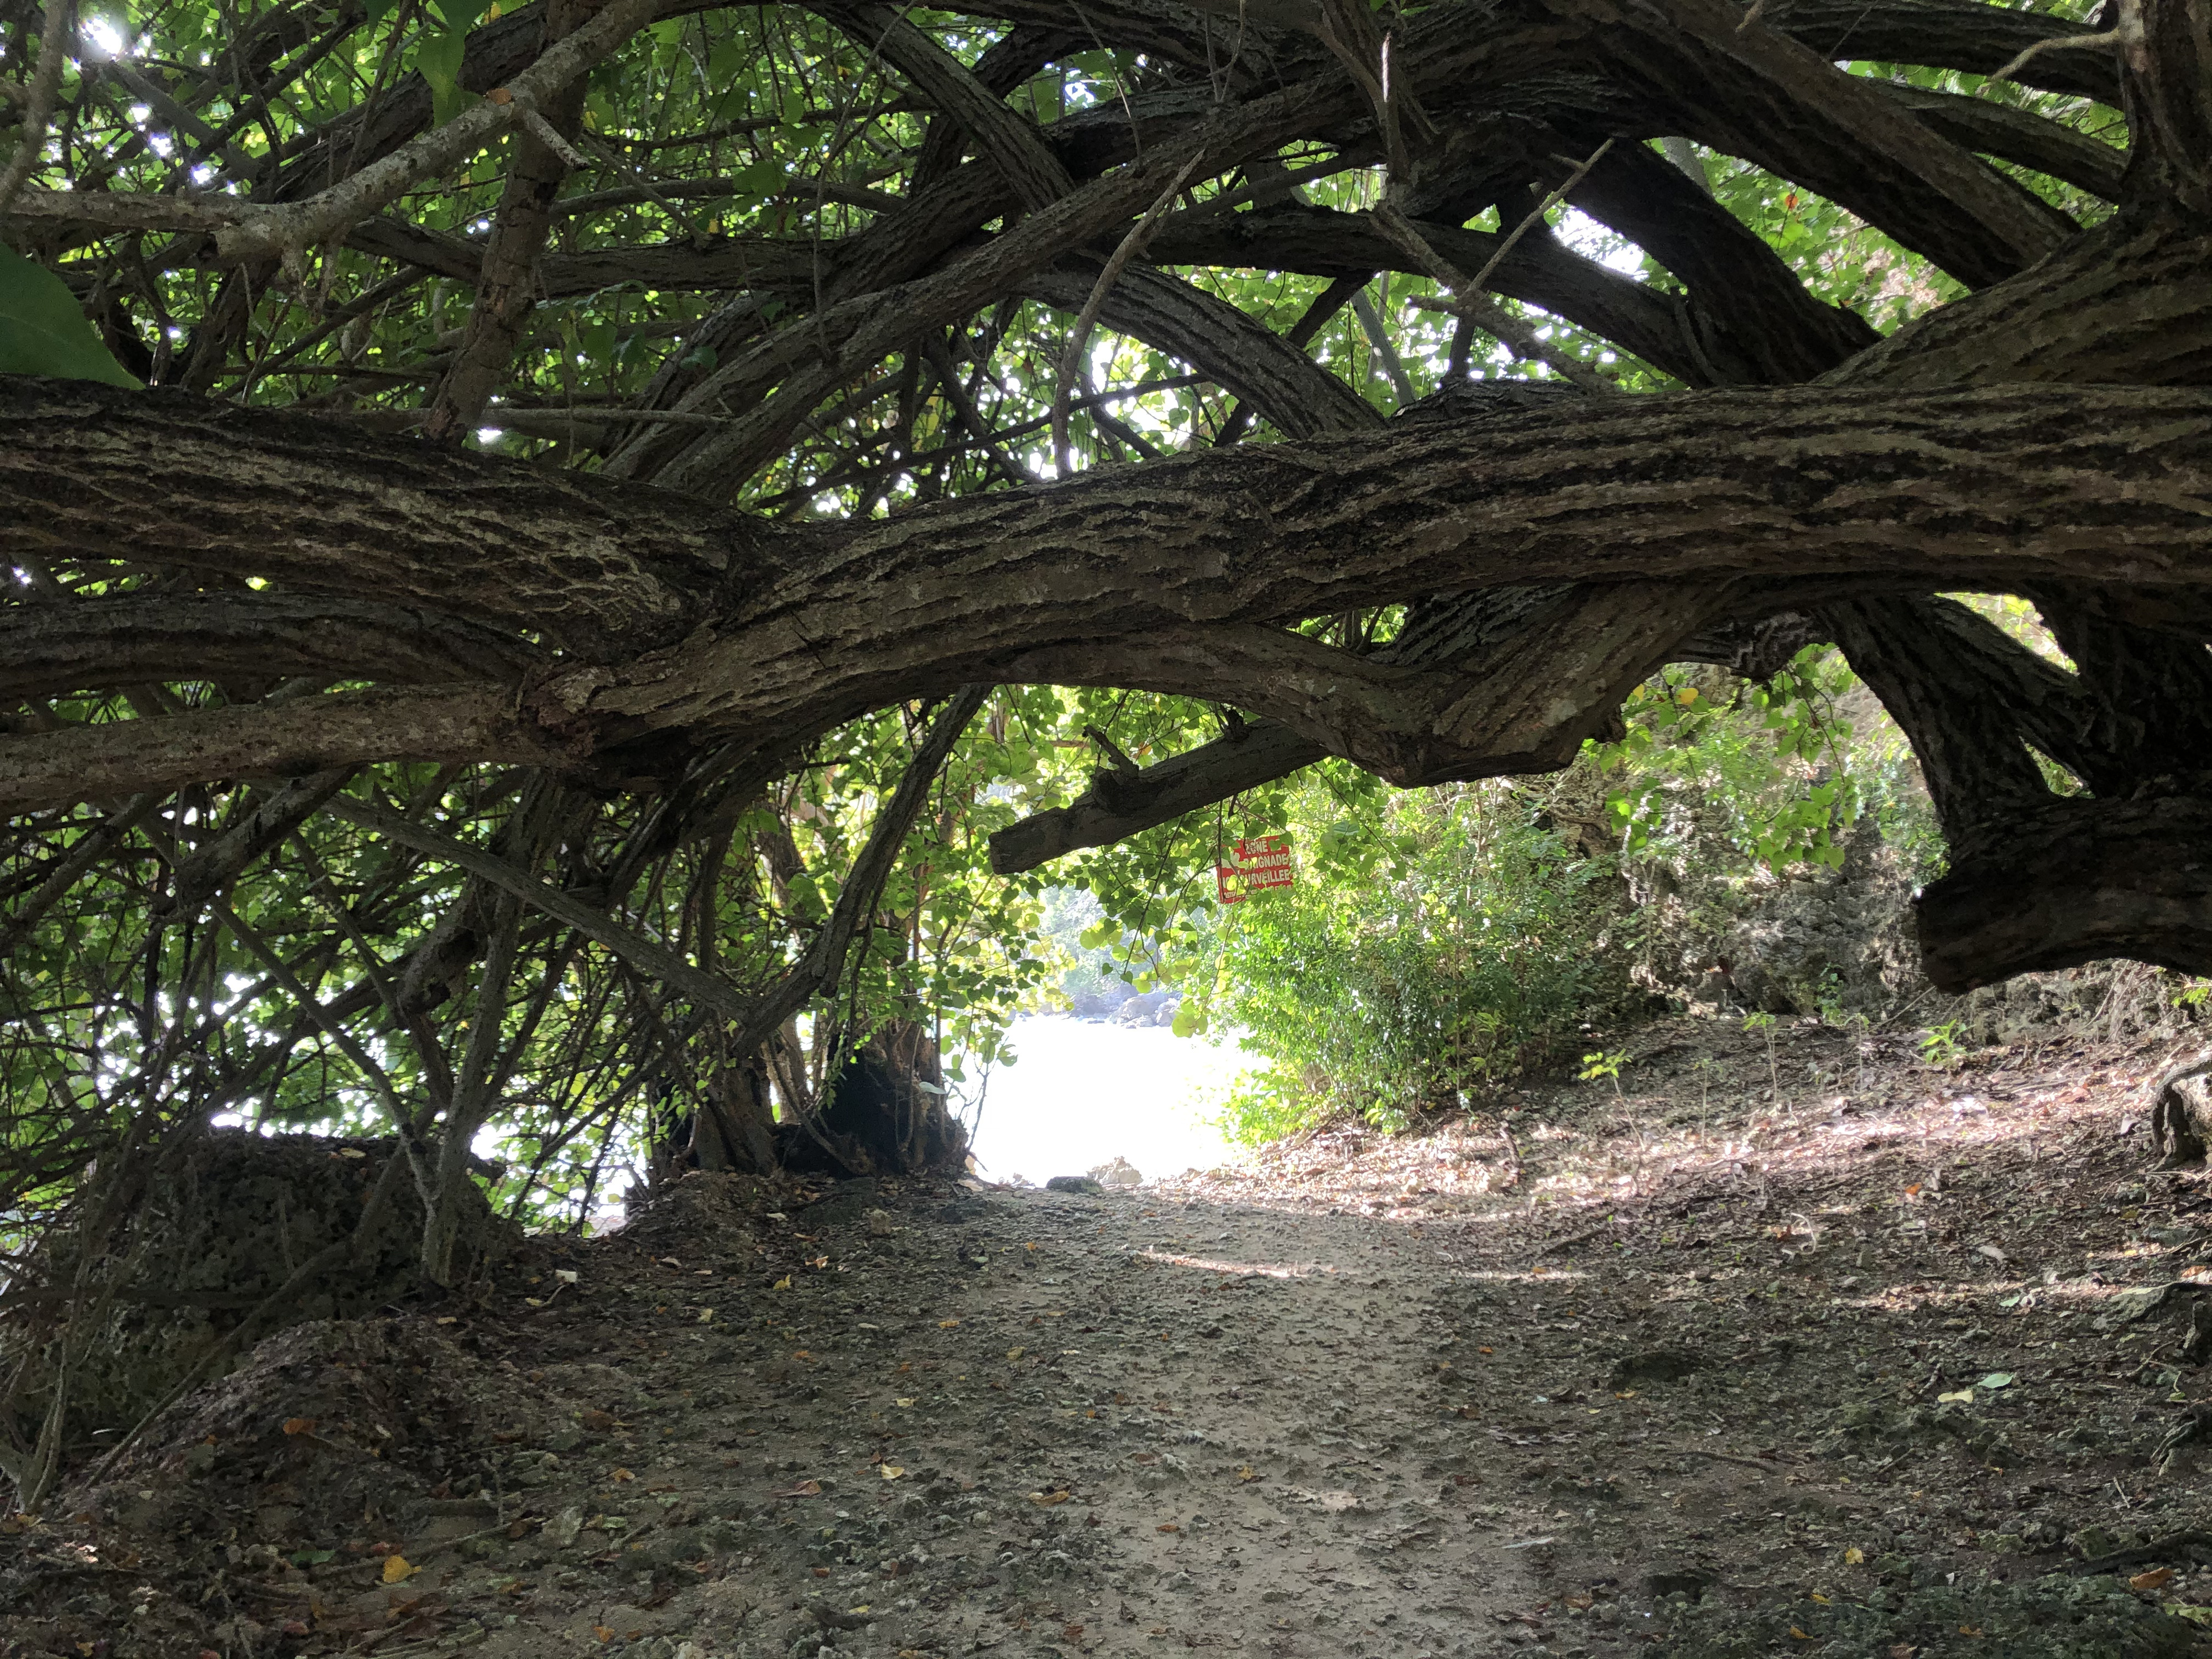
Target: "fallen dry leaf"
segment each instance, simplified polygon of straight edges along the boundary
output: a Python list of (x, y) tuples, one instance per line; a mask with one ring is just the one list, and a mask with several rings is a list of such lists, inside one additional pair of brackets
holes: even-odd
[(798, 1483), (790, 1488), (776, 1490), (770, 1495), (787, 1498), (821, 1495), (822, 1489), (818, 1481), (811, 1479)]
[(2159, 1567), (2131, 1577), (2129, 1580), (2130, 1589), (2139, 1591), (2148, 1591), (2160, 1589), (2171, 1582), (2175, 1575), (2171, 1567)]
[(382, 1582), (387, 1585), (404, 1582), (421, 1571), (418, 1567), (410, 1565), (402, 1554), (393, 1553), (385, 1558), (382, 1568)]

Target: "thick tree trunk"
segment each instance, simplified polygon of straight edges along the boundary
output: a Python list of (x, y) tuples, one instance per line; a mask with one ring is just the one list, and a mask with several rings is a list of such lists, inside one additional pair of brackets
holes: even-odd
[[(938, 113), (906, 198), (848, 238), (623, 251), (613, 273), (753, 287), (700, 326), (645, 400), (675, 422), (608, 433), (604, 476), (550, 475), (276, 412), (75, 384), (0, 381), (0, 558), (86, 576), (154, 570), (161, 588), (43, 610), (0, 605), (1, 692), (22, 699), (128, 689), (150, 678), (290, 685), (281, 696), (156, 717), (0, 733), (0, 808), (27, 811), (216, 780), (293, 776), (386, 760), (520, 763), (618, 792), (685, 788), (699, 757), (763, 775), (811, 737), (870, 708), (1000, 680), (1123, 686), (1215, 699), (1252, 714), (1244, 742), (1097, 788), (1012, 863), (1127, 830), (1259, 764), (1339, 754), (1403, 783), (1556, 767), (1610, 720), (1628, 684), (1721, 628), (1782, 612), (1825, 617), (1916, 742), (1953, 845), (1954, 872), (1923, 906), (1933, 966), (1954, 981), (2110, 949), (2205, 963), (2184, 831), (2212, 796), (2212, 84), (2202, 0), (2129, 0), (2110, 51), (2023, 51), (2085, 30), (1996, 8), (1858, 0), (1587, 0), (1525, 9), (1477, 31), (1448, 8), (1396, 25), (1382, 103), (1360, 90), (1379, 33), (1323, 48), (1308, 0), (1267, 0), (1209, 96), (1175, 76), (1218, 68), (1211, 26), (1115, 15), (1104, 27), (1178, 70), (1123, 100), (1042, 125), (1003, 100), (1072, 36), (1018, 29), (969, 68), (903, 15), (847, 7), (838, 15)], [(873, 366), (1026, 294), (1074, 305), (1140, 208), (1246, 167), (1259, 211), (1187, 204), (1163, 229), (1163, 251), (1360, 277), (1400, 263), (1487, 265), (1504, 245), (1459, 229), (1474, 213), (1525, 204), (1604, 139), (1573, 197), (1651, 250), (1681, 283), (1680, 302), (1577, 263), (1539, 230), (1485, 275), (1717, 392), (1559, 399), (1380, 427), (1303, 349), (1165, 270), (1132, 268), (1105, 296), (1108, 319), (1237, 393), (1293, 441), (1206, 452), (836, 526), (774, 524), (635, 480), (729, 495)], [(1783, 262), (1640, 144), (1645, 133), (1695, 137), (1833, 197), (1979, 291), (1875, 343), (1861, 320), (1813, 302)], [(14, 210), (52, 227), (191, 228), (306, 198), (368, 200), (337, 161), (392, 155), (426, 118), (424, 88), (411, 81), (231, 198), (42, 191)], [(1855, 52), (1980, 73), (2014, 61), (2022, 85), (2125, 103), (2131, 144), (2118, 155), (2024, 110), (1932, 96), (1837, 71), (1842, 41)], [(1389, 155), (1395, 218), (1292, 211), (1265, 184), (1291, 141)], [(1949, 588), (2035, 594), (2081, 672), (2039, 663), (1926, 596)], [(539, 154), (494, 240), (514, 324), (556, 170)], [(473, 276), (483, 257), (458, 237), (392, 218), (355, 234), (383, 255)], [(1301, 630), (1313, 617), (1402, 603), (1425, 616), (1386, 652), (1349, 651)], [(536, 20), (477, 30), (465, 84), (532, 86)], [(2071, 179), (2118, 206), (2087, 234), (1976, 151)], [(1987, 914), (2005, 879), (2039, 888), (2029, 919)], [(2070, 769), (2094, 799), (2054, 799), (2037, 755)], [(542, 270), (557, 292), (595, 257), (559, 252)]]
[(769, 1070), (763, 1058), (757, 1051), (719, 1068), (692, 1116), (686, 1164), (709, 1171), (767, 1174), (776, 1169), (775, 1128)]
[(813, 1117), (781, 1125), (779, 1139), (785, 1165), (795, 1170), (847, 1176), (889, 1174), (955, 1173), (965, 1166), (966, 1135), (948, 1109), (939, 1056), (928, 1027), (918, 1021), (898, 1019), (889, 1022), (846, 1061), (828, 1091), (823, 1109)]
[(2212, 969), (2212, 801), (2188, 796), (2135, 800), (2051, 799), (1989, 821), (1954, 854), (1952, 872), (1924, 889), (1915, 904), (1926, 970), (1939, 989), (1957, 993), (2025, 972), (2060, 969), (2110, 957), (2132, 958), (2198, 974)]
[[(427, 605), (516, 629), (535, 624), (599, 659), (501, 684), (370, 693), (0, 739), (0, 803), (22, 809), (188, 781), (391, 757), (523, 760), (649, 770), (673, 736), (779, 746), (871, 708), (975, 678), (1124, 684), (1218, 697), (1294, 725), (1332, 750), (1410, 779), (1469, 688), (1446, 674), (1385, 669), (1280, 630), (1278, 623), (1460, 588), (1543, 581), (1780, 580), (2001, 588), (2109, 577), (2111, 546), (2127, 546), (2126, 579), (2184, 633), (2212, 617), (2212, 525), (2194, 504), (2212, 485), (2212, 392), (2045, 386), (1901, 395), (1792, 389), (1611, 400), (1164, 461), (818, 532), (780, 532), (662, 493), (335, 433), (329, 423), (161, 397), (15, 380), (0, 411), (0, 480), (26, 507), (0, 526), (0, 552), (85, 558), (125, 546), (137, 558)], [(175, 515), (149, 529), (141, 502), (201, 502), (190, 529)]]

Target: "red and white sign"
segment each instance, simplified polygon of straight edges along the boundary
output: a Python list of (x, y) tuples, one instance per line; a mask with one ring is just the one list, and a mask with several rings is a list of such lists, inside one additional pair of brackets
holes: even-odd
[(1288, 835), (1273, 835), (1235, 842), (1232, 848), (1233, 862), (1217, 865), (1218, 897), (1222, 904), (1241, 902), (1255, 890), (1292, 885), (1295, 878)]

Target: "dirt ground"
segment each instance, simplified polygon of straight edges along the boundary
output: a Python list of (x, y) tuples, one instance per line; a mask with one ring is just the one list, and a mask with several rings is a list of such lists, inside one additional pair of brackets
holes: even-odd
[(1279, 1656), (1952, 1655), (2212, 1654), (2211, 1389), (2196, 1361), (2212, 1348), (2212, 1195), (2203, 1170), (2151, 1174), (2142, 1086), (2167, 1054), (2081, 1042), (1928, 1056), (1911, 1036), (1682, 1018), (1613, 1038), (1631, 1054), (1618, 1081), (1540, 1083), (1494, 1111), (1396, 1136), (1319, 1132), (1234, 1171), (1098, 1194), (860, 1182), (819, 1189), (689, 1176), (621, 1232), (584, 1243), (536, 1240), (474, 1299), (280, 1333), (240, 1373), (178, 1406), (96, 1484), (83, 1471), (43, 1516), (0, 1540), (0, 1653), (100, 1656), (435, 1653), (710, 1659), (795, 1655), (1151, 1655), (1201, 1647)]

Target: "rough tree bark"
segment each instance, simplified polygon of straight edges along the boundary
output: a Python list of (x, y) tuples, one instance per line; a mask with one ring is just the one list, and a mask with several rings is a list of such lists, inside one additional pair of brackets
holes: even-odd
[[(176, 232), (175, 261), (222, 267), (238, 311), (300, 225), (479, 287), (480, 322), (434, 420), (455, 428), (501, 374), (529, 297), (634, 279), (727, 294), (632, 407), (605, 411), (597, 477), (500, 463), (298, 413), (16, 379), (0, 385), (0, 556), (80, 572), (156, 570), (162, 590), (57, 607), (0, 605), (1, 692), (25, 700), (169, 680), (294, 683), (284, 694), (90, 726), (28, 719), (0, 735), (0, 806), (24, 814), (216, 780), (302, 778), (388, 759), (516, 763), (616, 793), (680, 794), (699, 757), (764, 778), (817, 734), (867, 710), (991, 681), (1134, 687), (1218, 699), (1254, 717), (1234, 733), (1007, 833), (999, 861), (1012, 869), (1173, 816), (1328, 754), (1409, 783), (1560, 766), (1656, 665), (1759, 652), (1759, 640), (1833, 636), (1914, 739), (1952, 843), (1952, 871), (1921, 902), (1929, 970), (1947, 987), (2113, 952), (2212, 969), (2201, 846), (2212, 783), (2212, 64), (2206, 0), (2116, 0), (2102, 45), (2021, 53), (2086, 27), (1989, 5), (1843, 0), (1541, 0), (1436, 7), (1393, 24), (1388, 78), (1376, 39), (1328, 36), (1307, 0), (1158, 8), (995, 0), (1012, 32), (966, 65), (910, 16), (844, 1), (823, 9), (933, 117), (902, 198), (878, 191), (859, 231), (544, 252), (556, 155), (520, 148), (491, 259), (447, 230), (360, 212), (510, 120), (476, 110), (432, 134), (419, 81), (264, 165), (240, 197), (48, 189), (7, 222), (72, 246), (127, 228)], [(1074, 309), (1133, 218), (1173, 180), (1218, 180), (1220, 198), (1184, 200), (1107, 298), (1106, 320), (1224, 388), (1280, 436), (833, 526), (773, 523), (727, 505), (743, 482), (843, 416), (854, 387), (987, 369), (1002, 310), (1025, 296)], [(1491, 285), (1576, 321), (1697, 392), (1509, 400), (1383, 423), (1306, 353), (1310, 327), (1279, 337), (1161, 264), (1249, 264), (1335, 278), (1307, 319), (1316, 327), (1377, 270), (1486, 269)], [(1830, 195), (1973, 290), (1887, 337), (1808, 295), (1784, 260), (1644, 142), (1687, 137)], [(563, 33), (534, 9), (472, 34), (462, 82), (548, 99), (653, 9), (629, 0)], [(1571, 197), (1673, 271), (1680, 295), (1620, 280), (1538, 232), (1513, 246), (1466, 227), (1491, 208), (1510, 218), (1610, 139)], [(2021, 106), (1957, 99), (1836, 67), (1846, 51), (2119, 104), (2129, 123), (2124, 154)], [(1042, 122), (1006, 99), (1041, 66), (1105, 40), (1168, 66), (1106, 103)], [(1327, 213), (1292, 204), (1282, 151), (1293, 143), (1391, 168), (1388, 214)], [(2030, 661), (1929, 597), (1968, 588), (2033, 597), (2080, 672)], [(1401, 604), (1412, 620), (1382, 650), (1349, 649), (1303, 631), (1315, 618)], [(2087, 229), (1984, 156), (2060, 176), (2116, 205)], [(908, 453), (858, 442), (878, 501)], [(1007, 453), (970, 398), (960, 416), (980, 448)], [(2087, 793), (2053, 795), (2036, 755), (2067, 768)]]
[(885, 1174), (957, 1173), (966, 1166), (967, 1136), (949, 1109), (938, 1048), (928, 1025), (915, 1018), (890, 1019), (843, 1062), (826, 1092), (826, 1103), (817, 1115), (781, 1126), (778, 1143), (785, 1168), (847, 1177)]

